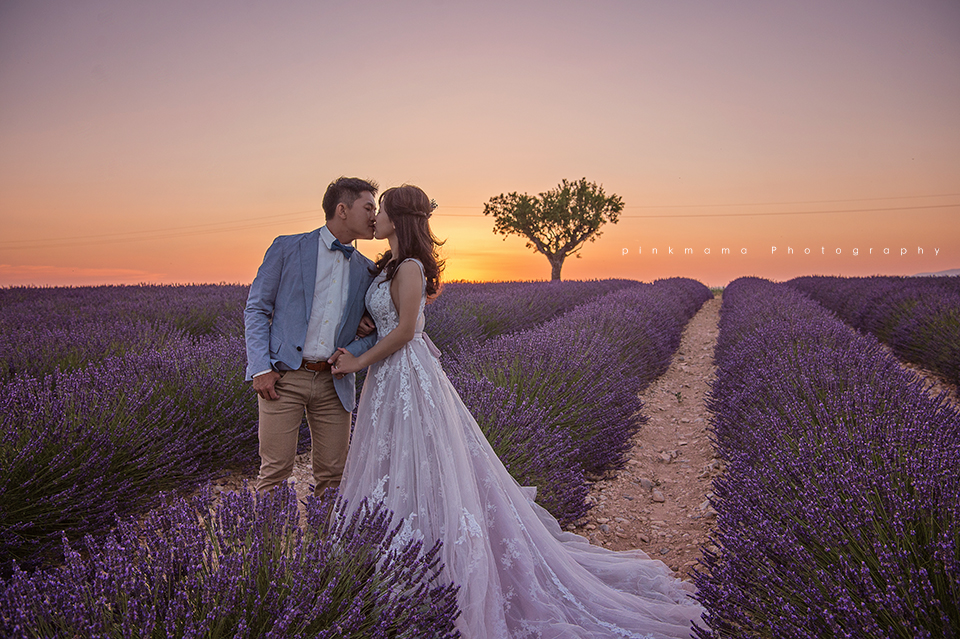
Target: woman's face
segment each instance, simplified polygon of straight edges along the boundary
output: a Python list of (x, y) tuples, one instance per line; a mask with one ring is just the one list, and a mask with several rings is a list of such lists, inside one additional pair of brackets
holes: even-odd
[(375, 239), (387, 239), (395, 234), (395, 228), (387, 213), (385, 202), (381, 202), (380, 209), (376, 216), (375, 227)]

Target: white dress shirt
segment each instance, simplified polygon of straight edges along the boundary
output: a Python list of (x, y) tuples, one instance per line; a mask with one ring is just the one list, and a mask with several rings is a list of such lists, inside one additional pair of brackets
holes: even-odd
[(325, 225), (320, 230), (320, 246), (318, 251), (317, 274), (312, 307), (303, 350), (303, 359), (310, 361), (327, 360), (335, 351), (335, 339), (348, 294), (349, 260), (341, 251), (330, 249), (335, 238)]

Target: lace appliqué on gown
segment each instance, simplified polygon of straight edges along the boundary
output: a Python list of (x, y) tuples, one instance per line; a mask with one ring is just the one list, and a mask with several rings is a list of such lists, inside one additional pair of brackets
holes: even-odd
[[(422, 538), (429, 547), (436, 539), (443, 542), (441, 557), (446, 578), (460, 585), (458, 627), (465, 639), (668, 637), (689, 638), (691, 620), (698, 619), (703, 609), (689, 596), (689, 586), (676, 580), (666, 566), (639, 551), (614, 552), (590, 545), (584, 538), (561, 530), (555, 519), (533, 501), (533, 491), (519, 486), (497, 457), (440, 366), (438, 352), (423, 332), (425, 295), (422, 294), (414, 339), (390, 356), (370, 367), (358, 406), (358, 414), (340, 492), (354, 505), (366, 496), (383, 502), (403, 524), (399, 537), (405, 539)], [(370, 286), (365, 300), (381, 339), (398, 326), (399, 318), (382, 273)]]

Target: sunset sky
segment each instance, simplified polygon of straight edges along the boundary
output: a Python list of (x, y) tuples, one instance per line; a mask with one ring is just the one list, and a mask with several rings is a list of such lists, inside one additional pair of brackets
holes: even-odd
[[(326, 185), (341, 174), (372, 178), (385, 187), (407, 182), (419, 185), (440, 204), (433, 218), (435, 234), (446, 239), (447, 279), (500, 280), (549, 278), (549, 264), (517, 238), (494, 235), (482, 205), (493, 196), (512, 191), (538, 193), (583, 176), (624, 198), (623, 217), (563, 267), (563, 279), (691, 277), (716, 286), (746, 274), (780, 280), (804, 274), (911, 274), (960, 268), (960, 2), (953, 0), (668, 1), (664, 0), (493, 2), (219, 1), (0, 1), (0, 286), (251, 281), (272, 238), (321, 226), (320, 202)], [(360, 250), (372, 258), (385, 246), (361, 241)]]

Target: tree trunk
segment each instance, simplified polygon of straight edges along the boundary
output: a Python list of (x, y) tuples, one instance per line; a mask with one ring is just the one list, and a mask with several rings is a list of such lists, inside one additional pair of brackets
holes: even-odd
[(565, 256), (548, 256), (548, 259), (551, 265), (551, 281), (559, 281), (561, 278), (561, 270)]

